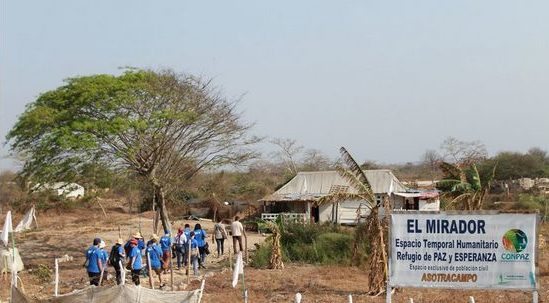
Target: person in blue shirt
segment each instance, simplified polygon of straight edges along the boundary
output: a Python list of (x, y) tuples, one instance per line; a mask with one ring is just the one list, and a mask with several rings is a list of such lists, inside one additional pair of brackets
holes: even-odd
[(130, 244), (131, 248), (129, 256), (132, 280), (133, 281), (135, 285), (139, 285), (140, 281), (139, 277), (141, 272), (142, 266), (142, 258), (141, 251), (138, 247), (138, 240), (133, 238), (130, 242)]
[(105, 250), (106, 243), (102, 240), (101, 239), (99, 246), (100, 259), (102, 264), (103, 273), (103, 277), (101, 280), (100, 278), (101, 286), (105, 280), (108, 274), (107, 272), (107, 268), (108, 254)]
[(148, 241), (148, 245), (146, 249), (147, 259), (149, 263), (148, 264), (149, 268), (151, 271), (151, 275), (153, 270), (158, 276), (159, 278), (160, 287), (164, 287), (162, 280), (162, 264), (161, 260), (162, 256), (162, 252), (161, 247), (157, 244), (158, 238), (156, 235), (153, 235), (150, 241)]
[(133, 239), (137, 240), (138, 244), (137, 245), (138, 249), (142, 250), (145, 249), (146, 246), (142, 236), (140, 232), (136, 232), (138, 233), (133, 234), (129, 240), (125, 243), (124, 248), (127, 255), (129, 255), (130, 249), (131, 249), (130, 245), (130, 241)]
[(95, 238), (93, 241), (93, 245), (89, 247), (86, 253), (86, 261), (85, 265), (87, 270), (90, 281), (90, 285), (99, 286), (99, 282), (103, 266), (101, 259), (102, 255), (100, 251), (99, 246), (101, 242), (101, 238)]
[(171, 241), (170, 231), (166, 230), (164, 235), (160, 239), (160, 246), (162, 251), (162, 255), (163, 267), (165, 274), (170, 269), (171, 251), (172, 239)]
[(190, 233), (190, 237), (188, 241), (190, 241), (190, 247), (191, 263), (193, 266), (193, 271), (195, 276), (199, 276), (199, 246), (198, 242), (195, 237), (195, 232), (193, 231), (191, 232)]
[(205, 268), (205, 265), (207, 253), (207, 239), (206, 241), (207, 236), (206, 231), (202, 229), (200, 223), (196, 223), (194, 228), (194, 232), (196, 241), (197, 241), (200, 255), (199, 254), (200, 261), (199, 259), (200, 267)]
[(186, 269), (188, 265), (188, 244), (187, 242), (189, 238), (190, 240), (190, 233), (192, 232), (189, 224), (185, 224), (183, 234), (184, 232), (185, 237), (187, 240), (185, 243), (184, 247), (185, 247), (184, 251), (184, 255), (183, 260), (184, 258), (184, 265)]

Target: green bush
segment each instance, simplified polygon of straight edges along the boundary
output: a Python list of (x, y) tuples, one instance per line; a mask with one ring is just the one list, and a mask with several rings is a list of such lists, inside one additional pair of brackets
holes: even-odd
[[(337, 225), (329, 224), (305, 224), (291, 223), (281, 225), (281, 243), (284, 262), (293, 262), (313, 264), (351, 264), (350, 260), (351, 256), (351, 248), (353, 240), (352, 232)], [(266, 244), (262, 245), (255, 253), (252, 258), (252, 263), (254, 267), (263, 268), (268, 267), (271, 254), (271, 246), (270, 239), (267, 239)]]
[(543, 214), (545, 209), (545, 203), (549, 203), (549, 201), (546, 201), (548, 198), (542, 195), (524, 194), (520, 194), (519, 197), (519, 203), (517, 204), (517, 208), (519, 209), (530, 210), (537, 210), (541, 213)]
[(266, 268), (269, 266), (271, 254), (271, 245), (268, 240), (256, 250), (255, 251), (251, 257), (251, 265), (256, 268)]

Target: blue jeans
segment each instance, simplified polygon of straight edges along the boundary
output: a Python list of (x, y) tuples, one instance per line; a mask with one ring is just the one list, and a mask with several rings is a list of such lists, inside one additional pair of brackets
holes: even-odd
[(181, 268), (182, 258), (185, 265), (186, 261), (184, 257), (185, 255), (185, 247), (186, 246), (177, 244), (176, 247), (175, 251), (177, 259), (177, 267), (180, 268)]
[(224, 239), (222, 238), (220, 239), (216, 239), (217, 252), (218, 256), (220, 256), (224, 254)]

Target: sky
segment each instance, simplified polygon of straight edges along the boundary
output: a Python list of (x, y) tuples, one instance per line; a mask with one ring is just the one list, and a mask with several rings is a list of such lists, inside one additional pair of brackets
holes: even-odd
[[(462, 140), (481, 140), (492, 154), (501, 151), (525, 151), (534, 146), (549, 149), (549, 1), (281, 1), (88, 1), (66, 0), (44, 1), (5, 0), (0, 3), (0, 141), (4, 144), (6, 135), (28, 103), (33, 102), (40, 93), (57, 88), (68, 77), (101, 73), (119, 74), (124, 66), (159, 69), (168, 68), (209, 78), (231, 99), (243, 98), (239, 105), (246, 121), (254, 122), (253, 134), (266, 137), (292, 138), (305, 147), (317, 149), (335, 158), (343, 145), (359, 160), (372, 160), (384, 163), (400, 163), (419, 160), (426, 149), (436, 149), (446, 137), (452, 136)], [(13, 169), (16, 165), (7, 158), (8, 150), (5, 145), (0, 151), (0, 169)], [(258, 147), (265, 152), (275, 150), (274, 146), (264, 144)]]

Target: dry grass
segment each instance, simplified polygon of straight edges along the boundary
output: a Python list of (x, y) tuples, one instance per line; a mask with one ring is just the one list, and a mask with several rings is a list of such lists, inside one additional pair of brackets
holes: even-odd
[[(117, 211), (107, 211), (109, 218), (105, 219), (100, 209), (77, 209), (62, 213), (52, 211), (38, 214), (39, 229), (18, 235), (16, 240), (21, 251), (27, 269), (20, 274), (25, 291), (32, 297), (39, 298), (50, 297), (53, 293), (53, 283), (41, 283), (28, 269), (35, 270), (41, 263), (53, 269), (53, 258), (67, 254), (75, 257), (74, 261), (61, 264), (61, 292), (66, 293), (83, 287), (88, 283), (83, 267), (83, 252), (95, 235), (101, 235), (109, 245), (118, 237), (118, 223), (122, 224), (122, 234), (125, 238), (130, 231), (137, 229), (139, 219)], [(344, 266), (300, 266), (293, 264), (287, 264), (284, 270), (274, 270), (246, 268), (246, 280), (249, 290), (250, 302), (292, 302), (296, 292), (303, 293), (303, 303), (316, 302), (347, 302), (347, 294), (353, 294), (354, 302), (384, 302), (384, 297), (371, 297), (366, 294), (368, 287), (368, 270)], [(413, 297), (415, 302), (437, 302), (460, 303), (467, 302), (468, 296), (473, 295), (477, 302), (511, 303), (522, 303), (531, 302), (531, 294), (515, 291), (477, 291), (414, 289), (401, 289), (395, 293), (393, 302), (407, 302), (408, 298)], [(242, 294), (241, 283), (235, 290), (230, 286), (231, 274), (227, 268), (221, 268), (228, 263), (210, 257), (208, 269), (214, 274), (207, 279), (205, 296), (203, 302), (220, 303), (242, 302)], [(540, 288), (540, 302), (549, 303), (549, 246), (545, 245), (539, 252)], [(8, 295), (9, 280), (4, 281), (0, 280), (0, 300), (5, 301)], [(141, 219), (143, 231), (151, 230), (151, 221), (148, 213)], [(549, 239), (549, 223), (542, 227), (543, 239)], [(253, 242), (262, 241), (262, 236), (250, 235), (251, 243), (247, 246), (254, 247)], [(180, 285), (184, 278), (181, 272), (176, 272), (176, 285)], [(210, 222), (200, 222), (211, 233), (214, 225)], [(193, 289), (199, 287), (199, 281), (194, 280), (189, 286)]]

